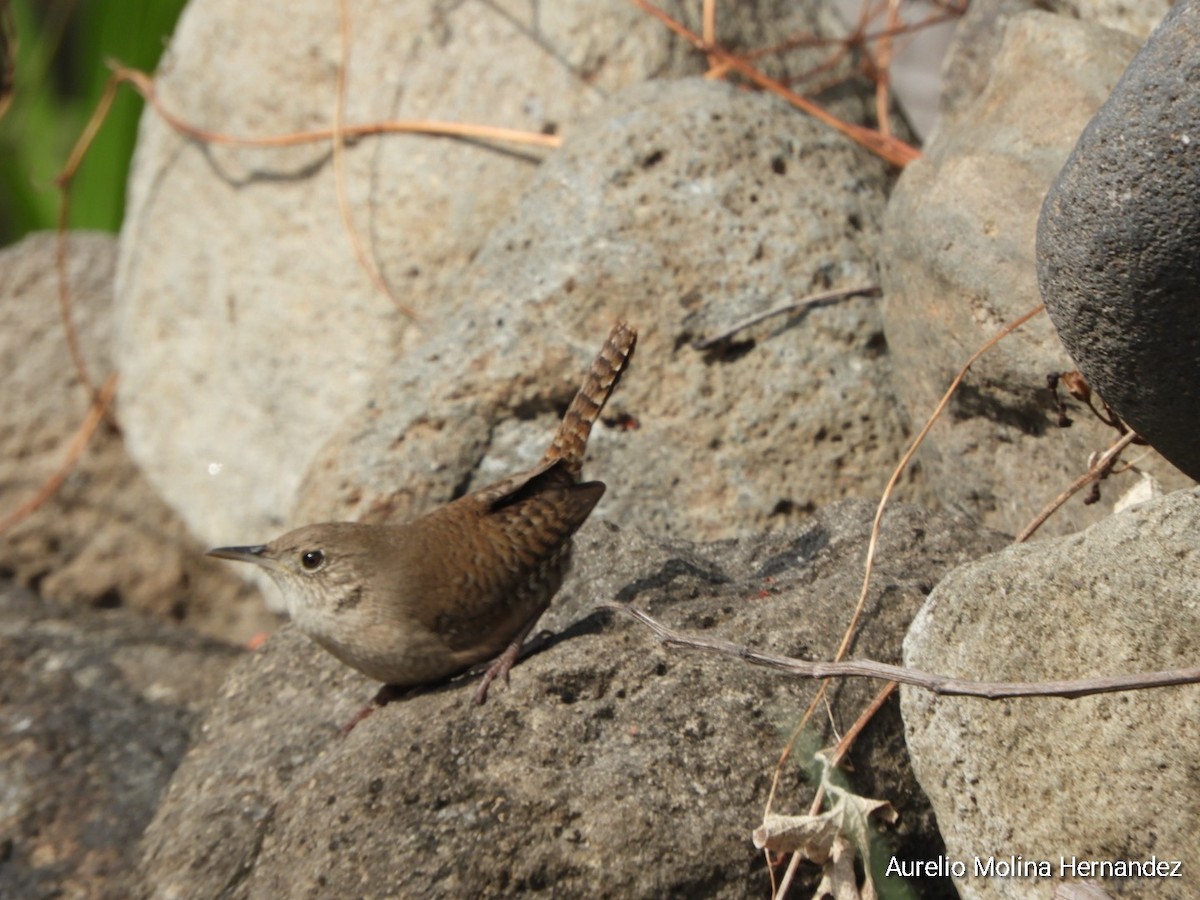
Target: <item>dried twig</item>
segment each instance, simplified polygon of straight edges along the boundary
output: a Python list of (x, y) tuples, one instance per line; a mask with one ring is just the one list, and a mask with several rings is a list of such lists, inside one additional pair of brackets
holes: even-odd
[(1108, 475), (1120, 454), (1129, 444), (1138, 439), (1138, 435), (1130, 429), (1117, 441), (1090, 467), (1088, 472), (1081, 476), (1046, 506), (1015, 538), (1015, 543), (1022, 543), (1029, 539), (1044, 522), (1072, 496), (1080, 490)]
[(893, 36), (890, 32), (902, 25), (899, 14), (899, 0), (887, 0), (887, 28), (889, 33), (879, 39), (876, 45), (875, 57), (872, 63), (875, 77), (875, 93), (876, 119), (879, 124), (880, 133), (887, 137), (892, 137), (889, 113), (890, 85), (890, 68), (893, 58)]
[(911, 685), (943, 696), (969, 696), (992, 700), (1023, 697), (1058, 697), (1070, 699), (1107, 693), (1200, 683), (1200, 667), (1062, 681), (1028, 682), (985, 682), (951, 677), (868, 660), (856, 660), (836, 662), (813, 662), (767, 653), (717, 638), (688, 635), (670, 629), (634, 607), (618, 604), (606, 604), (601, 607), (621, 612), (648, 626), (665, 646), (679, 646), (733, 657), (753, 664), (781, 670), (803, 678), (865, 677)]
[(738, 332), (775, 316), (798, 312), (804, 309), (857, 295), (876, 296), (880, 293), (880, 287), (876, 285), (864, 285), (855, 287), (832, 290), (810, 295), (800, 299), (788, 301), (764, 311), (754, 314), (739, 321), (711, 337), (695, 340), (692, 345), (695, 350), (705, 350), (729, 338)]
[[(344, 120), (345, 100), (349, 47), (349, 13), (343, 0), (338, 5), (342, 57), (338, 66), (333, 125), (328, 129), (316, 129), (288, 134), (250, 137), (236, 136), (194, 127), (165, 108), (158, 96), (154, 79), (145, 73), (112, 63), (113, 74), (106, 87), (102, 106), (106, 112), (120, 83), (129, 83), (168, 125), (181, 134), (204, 143), (253, 147), (281, 147), (323, 141), (332, 141), (335, 185), (339, 208), (355, 257), (374, 285), (407, 317), (419, 318), (414, 310), (399, 300), (364, 247), (355, 228), (347, 199), (344, 156), (345, 143), (349, 139), (384, 133), (415, 133), (558, 148), (563, 140), (560, 136), (473, 124), (432, 120), (399, 120), (361, 125), (347, 125)], [(73, 156), (81, 156), (103, 116), (95, 115)]]
[(821, 37), (810, 34), (805, 34), (771, 45), (747, 52), (743, 58), (752, 61), (781, 54), (799, 47), (832, 46), (838, 48), (839, 57), (844, 56), (848, 47), (858, 47), (887, 38), (911, 34), (962, 17), (966, 10), (965, 4), (962, 8), (951, 7), (941, 12), (933, 12), (925, 18), (915, 22), (903, 22), (875, 31), (867, 31), (866, 27), (871, 18), (869, 9), (864, 9), (855, 30), (845, 37)]
[[(279, 135), (255, 136), (238, 136), (197, 128), (170, 112), (159, 99), (153, 79), (145, 73), (111, 63), (115, 80), (128, 82), (170, 127), (192, 139), (211, 144), (259, 147), (283, 147), (331, 140), (336, 132), (333, 128), (309, 130)], [(537, 146), (553, 150), (562, 144), (562, 136), (468, 123), (422, 119), (412, 120), (397, 120), (346, 126), (341, 131), (344, 140), (388, 133), (412, 133)]]
[(11, 4), (3, 1), (0, 5), (0, 119), (4, 118), (10, 107), (13, 99), (17, 61), (19, 50), (19, 37)]
[(804, 858), (802, 854), (798, 853), (792, 853), (789, 862), (788, 866), (776, 889), (772, 893), (772, 898), (784, 898), (789, 891), (796, 872)]
[[(872, 524), (865, 563), (863, 583), (851, 622), (847, 628), (836, 654), (834, 665), (839, 664), (856, 634), (867, 599), (884, 511), (902, 474), (973, 364), (998, 342), (1044, 310), (1043, 306), (1039, 304), (1003, 328), (976, 351), (958, 372), (941, 399), (895, 468), (882, 494)], [(789, 756), (801, 731), (810, 720), (825, 694), (828, 683), (822, 683), (793, 732), (776, 766), (766, 806), (768, 813), (773, 802), (783, 764)], [(819, 793), (811, 807), (811, 814), (820, 810), (821, 798)], [(797, 861), (794, 857), (788, 871), (792, 872)]]
[(0, 520), (0, 534), (7, 532), (29, 516), (47, 501), (63, 484), (85, 449), (105, 415), (115, 393), (118, 377), (114, 374), (108, 378), (90, 407), (87, 416), (69, 445), (62, 465), (42, 486), (34, 496)]
[[(80, 379), (94, 401), (99, 395), (79, 348), (77, 334), (74, 327), (66, 271), (66, 230), (69, 219), (69, 186), (85, 155), (106, 117), (121, 84), (130, 84), (168, 125), (179, 133), (204, 143), (256, 147), (281, 147), (331, 140), (335, 141), (335, 169), (341, 146), (349, 139), (387, 133), (415, 133), (558, 148), (563, 140), (560, 136), (466, 123), (431, 120), (400, 120), (349, 126), (340, 120), (344, 102), (344, 63), (339, 68), (337, 116), (334, 127), (269, 136), (237, 136), (194, 127), (166, 108), (159, 99), (153, 78), (146, 73), (109, 61), (112, 72), (99, 101), (57, 180), (60, 191), (57, 261), (59, 273), (59, 299), (69, 352)], [(371, 278), (408, 316), (416, 315), (397, 300), (363, 250), (355, 232), (351, 228), (350, 238), (357, 257)], [(339, 183), (339, 205), (344, 206), (344, 185)]]
[[(1002, 339), (1043, 311), (1044, 307), (1039, 304), (1003, 328), (979, 348), (967, 361), (953, 379), (937, 405), (896, 466), (882, 494), (873, 519), (868, 544), (862, 585), (853, 615), (835, 654), (835, 662), (840, 661), (845, 655), (856, 634), (866, 605), (883, 516), (892, 494), (902, 474), (974, 363)], [(823, 697), (826, 686), (823, 684), (810, 704), (796, 729), (784, 755), (789, 753), (796, 736), (808, 721)], [(773, 798), (774, 784), (771, 794)]]
[(68, 351), (80, 383), (86, 391), (90, 400), (94, 403), (99, 395), (80, 347), (77, 330), (74, 323), (72, 299), (67, 268), (68, 214), (67, 190), (63, 189), (61, 193), (59, 222), (56, 231), (56, 252), (57, 292), (61, 318), (63, 322)]
[[(835, 747), (829, 758), (829, 765), (833, 767), (839, 764), (869, 722), (898, 687), (898, 682), (893, 680), (884, 685)], [(794, 852), (783, 877), (773, 896), (780, 898), (785, 897), (804, 855)], [(810, 806), (810, 815), (817, 815), (824, 801), (825, 792), (823, 784), (818, 786), (813, 800)]]
[(58, 298), (69, 354), (79, 379), (94, 405), (98, 403), (99, 394), (81, 351), (73, 318), (73, 308), (67, 269), (67, 246), (70, 206), (70, 184), (104, 121), (115, 99), (119, 84), (115, 79), (110, 78), (95, 109), (56, 180), (59, 193), (59, 210), (56, 234), (56, 266), (58, 277)]
[(916, 148), (896, 138), (883, 135), (874, 130), (843, 121), (815, 102), (793, 91), (781, 82), (771, 78), (743, 58), (735, 55), (716, 45), (712, 45), (648, 0), (629, 1), (707, 55), (713, 66), (737, 72), (763, 89), (773, 93), (892, 164), (902, 167), (920, 157), (920, 153)]
[(873, 520), (865, 567), (863, 584), (852, 620), (839, 646), (835, 659), (840, 660), (845, 654), (854, 637), (865, 606), (884, 512), (899, 479), (927, 435), (946, 407), (973, 364), (1001, 340), (1044, 310), (1044, 306), (1040, 304), (1004, 327), (980, 347), (967, 361), (953, 379), (921, 430), (914, 439), (896, 467), (883, 492)]
[(893, 680), (884, 685), (879, 691), (865, 710), (861, 713), (856, 721), (838, 743), (830, 755), (830, 764), (834, 766), (838, 765), (869, 722), (898, 687), (899, 683)]
[(360, 266), (377, 289), (392, 302), (402, 314), (412, 319), (417, 319), (419, 315), (411, 307), (400, 300), (384, 278), (372, 255), (366, 250), (355, 226), (347, 192), (345, 165), (345, 111), (347, 80), (350, 58), (350, 18), (346, 0), (339, 0), (338, 7), (340, 47), (341, 53), (337, 67), (332, 142), (332, 158), (336, 197), (340, 214), (353, 252)]

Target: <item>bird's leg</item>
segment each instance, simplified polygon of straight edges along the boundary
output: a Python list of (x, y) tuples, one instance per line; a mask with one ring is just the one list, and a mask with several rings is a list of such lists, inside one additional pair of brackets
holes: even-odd
[(398, 686), (385, 684), (379, 690), (371, 701), (354, 715), (340, 730), (343, 736), (347, 735), (360, 723), (380, 708), (395, 700), (402, 699), (410, 690)]
[(492, 682), (502, 677), (508, 685), (510, 671), (520, 657), (525, 640), (536, 624), (544, 609), (540, 609), (522, 628), (507, 647), (490, 665), (485, 672), (475, 694), (475, 703), (480, 705), (485, 702), (489, 688)]

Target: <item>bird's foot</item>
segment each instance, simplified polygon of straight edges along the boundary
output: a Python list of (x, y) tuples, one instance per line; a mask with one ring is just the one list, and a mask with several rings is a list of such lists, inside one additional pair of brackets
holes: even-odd
[(384, 684), (380, 689), (370, 703), (357, 712), (348, 722), (341, 727), (340, 731), (343, 736), (349, 735), (354, 728), (378, 709), (406, 695), (407, 690), (393, 685)]
[(481, 705), (485, 702), (490, 685), (498, 678), (503, 678), (506, 685), (509, 684), (509, 672), (527, 649), (526, 639), (542, 614), (541, 609), (527, 622), (502, 653), (488, 666), (476, 691), (474, 699), (477, 705)]
[(485, 672), (475, 693), (475, 704), (480, 705), (485, 702), (490, 685), (498, 678), (503, 678), (506, 685), (510, 683), (509, 674), (519, 657), (521, 650), (522, 641), (515, 641), (507, 647), (503, 653), (492, 662)]

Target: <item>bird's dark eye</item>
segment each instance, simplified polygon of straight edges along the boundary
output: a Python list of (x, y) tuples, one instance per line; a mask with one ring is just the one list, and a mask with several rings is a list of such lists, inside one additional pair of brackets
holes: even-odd
[(317, 549), (305, 551), (301, 555), (301, 563), (303, 568), (307, 571), (313, 572), (321, 568), (325, 560), (325, 556), (322, 550)]

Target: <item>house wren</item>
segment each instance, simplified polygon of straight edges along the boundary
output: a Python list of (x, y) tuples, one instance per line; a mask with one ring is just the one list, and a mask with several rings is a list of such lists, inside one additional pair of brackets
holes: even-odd
[(386, 685), (375, 700), (381, 706), (395, 689), (437, 681), (493, 659), (475, 695), (481, 704), (493, 679), (508, 676), (526, 638), (560, 586), (569, 564), (571, 539), (606, 490), (602, 482), (581, 482), (582, 464), (590, 431), (635, 349), (636, 329), (621, 321), (612, 330), (540, 462), (531, 469), (474, 492), (403, 525), (328, 523), (300, 527), (265, 545), (215, 548), (208, 555), (257, 564), (267, 571), (282, 591), (290, 617), (301, 630), (347, 665)]

